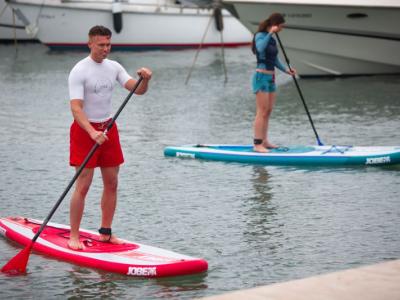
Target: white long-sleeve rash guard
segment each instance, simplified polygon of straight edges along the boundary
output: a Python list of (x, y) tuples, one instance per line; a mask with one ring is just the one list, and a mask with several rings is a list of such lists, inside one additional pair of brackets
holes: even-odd
[(68, 81), (69, 85), (69, 90), (70, 100), (76, 99), (83, 100), (83, 110), (90, 122), (103, 122), (111, 117), (112, 109), (111, 100), (114, 87), (117, 81), (123, 87), (128, 80), (132, 78), (118, 62), (111, 60), (105, 59), (100, 63), (95, 62), (90, 56), (88, 56), (77, 63), (70, 72)]

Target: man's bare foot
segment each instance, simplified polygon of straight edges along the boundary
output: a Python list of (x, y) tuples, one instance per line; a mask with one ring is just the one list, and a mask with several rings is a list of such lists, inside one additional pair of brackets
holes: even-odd
[(110, 235), (106, 235), (100, 234), (100, 241), (104, 242), (108, 242), (112, 244), (123, 244), (124, 242), (120, 239), (115, 236), (116, 235), (111, 235), (111, 238)]
[(83, 243), (78, 239), (70, 238), (68, 242), (67, 243), (68, 247), (73, 250), (82, 250), (84, 247)]
[(266, 153), (269, 151), (262, 145), (254, 145), (253, 150), (253, 151), (261, 153)]
[(279, 146), (271, 143), (263, 143), (263, 146), (268, 149), (274, 149), (279, 148)]

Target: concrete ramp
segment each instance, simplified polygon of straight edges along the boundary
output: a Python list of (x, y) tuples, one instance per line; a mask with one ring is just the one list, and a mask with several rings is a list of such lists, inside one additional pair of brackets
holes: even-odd
[(400, 300), (400, 259), (368, 266), (315, 276), (303, 279), (297, 280), (244, 290), (232, 292), (221, 295), (202, 298), (205, 300), (288, 300), (359, 300)]

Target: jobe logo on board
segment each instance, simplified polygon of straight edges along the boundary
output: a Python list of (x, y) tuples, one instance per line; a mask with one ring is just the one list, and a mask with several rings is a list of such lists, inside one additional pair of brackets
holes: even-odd
[(383, 157), (371, 158), (367, 158), (366, 161), (367, 166), (369, 164), (379, 164), (390, 163), (390, 158), (389, 156), (385, 156)]
[(189, 153), (180, 152), (176, 152), (176, 157), (191, 158), (195, 158), (195, 154)]
[(156, 267), (129, 267), (127, 274), (127, 275), (134, 276), (157, 276)]

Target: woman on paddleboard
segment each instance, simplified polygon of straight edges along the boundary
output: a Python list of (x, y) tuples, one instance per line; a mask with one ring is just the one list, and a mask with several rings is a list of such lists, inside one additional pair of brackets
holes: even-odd
[[(118, 62), (106, 59), (111, 49), (111, 32), (108, 28), (101, 26), (95, 26), (89, 30), (89, 41), (90, 55), (77, 63), (71, 71), (68, 78), (71, 110), (74, 118), (70, 132), (70, 165), (78, 169), (95, 143), (100, 145), (79, 176), (76, 182), (70, 205), (70, 218), (71, 230), (68, 245), (71, 249), (78, 250), (84, 247), (79, 238), (79, 229), (84, 209), (85, 198), (91, 184), (95, 168), (100, 167), (103, 181), (103, 192), (101, 200), (102, 217), (99, 232), (102, 241), (118, 244), (122, 242), (112, 233), (111, 228), (117, 201), (117, 191), (119, 167), (124, 160), (119, 138), (117, 124), (113, 125), (107, 133), (104, 132), (111, 120), (111, 99), (114, 86), (118, 83), (129, 91), (133, 90), (137, 81), (131, 77)], [(146, 68), (140, 68), (137, 72), (143, 79), (134, 93), (141, 95), (147, 91), (152, 72)]]
[(252, 46), (252, 50), (257, 59), (257, 67), (252, 79), (252, 89), (254, 94), (256, 94), (256, 114), (254, 122), (254, 151), (264, 153), (269, 149), (278, 147), (268, 141), (268, 131), (269, 121), (276, 98), (275, 67), (290, 75), (296, 74), (296, 71), (285, 66), (281, 62), (278, 57), (278, 48), (275, 40), (272, 35), (282, 30), (285, 22), (284, 17), (278, 13), (274, 13), (267, 19), (261, 22), (257, 31), (254, 35)]

